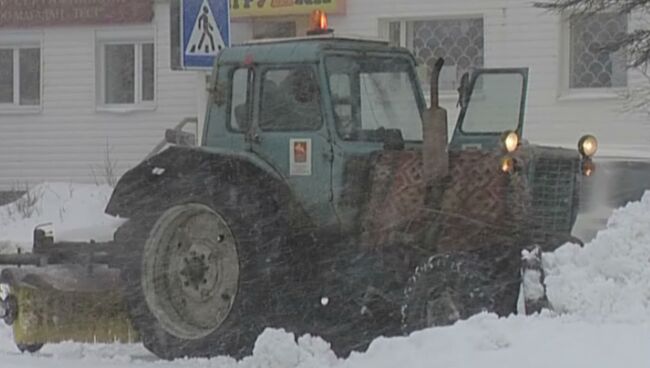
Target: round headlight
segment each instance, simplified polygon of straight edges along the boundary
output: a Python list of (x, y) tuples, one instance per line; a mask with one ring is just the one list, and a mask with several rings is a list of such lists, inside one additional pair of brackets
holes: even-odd
[(500, 159), (500, 168), (502, 172), (506, 173), (510, 173), (514, 171), (514, 161), (512, 157), (508, 156), (505, 156)]
[(506, 152), (510, 153), (514, 152), (517, 148), (519, 144), (519, 137), (517, 133), (513, 131), (507, 131), (503, 133), (501, 138), (503, 147)]
[(582, 155), (586, 157), (590, 157), (594, 156), (598, 149), (598, 142), (596, 138), (592, 135), (585, 135), (579, 140), (578, 147), (579, 151)]

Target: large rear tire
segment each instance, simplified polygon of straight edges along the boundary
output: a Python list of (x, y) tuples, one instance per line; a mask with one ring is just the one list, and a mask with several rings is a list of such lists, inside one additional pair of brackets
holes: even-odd
[(120, 232), (128, 246), (122, 268), (122, 273), (129, 312), (146, 348), (161, 358), (200, 357), (227, 355), (239, 358), (251, 353), (255, 340), (265, 327), (272, 324), (273, 308), (271, 292), (273, 282), (272, 261), (279, 256), (286, 228), (277, 207), (272, 203), (272, 196), (262, 194), (251, 187), (224, 186), (214, 198), (193, 198), (188, 202), (179, 201), (163, 210), (131, 219)]

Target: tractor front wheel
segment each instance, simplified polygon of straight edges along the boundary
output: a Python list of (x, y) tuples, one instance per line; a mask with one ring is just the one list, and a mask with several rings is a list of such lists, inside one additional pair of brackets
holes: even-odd
[(402, 327), (404, 334), (429, 327), (449, 325), (483, 311), (491, 312), (503, 316), (516, 312), (516, 303), (520, 284), (519, 269), (519, 257), (510, 249), (493, 252), (453, 252), (434, 255), (418, 267), (408, 282), (405, 291), (405, 303), (402, 307)]

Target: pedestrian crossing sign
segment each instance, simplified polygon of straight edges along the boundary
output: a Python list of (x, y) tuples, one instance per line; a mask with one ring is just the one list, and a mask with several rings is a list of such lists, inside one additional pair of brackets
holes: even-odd
[(220, 50), (230, 45), (230, 25), (229, 0), (182, 0), (182, 30), (181, 34), (183, 55), (182, 60), (184, 69), (211, 69), (214, 63), (214, 59)]

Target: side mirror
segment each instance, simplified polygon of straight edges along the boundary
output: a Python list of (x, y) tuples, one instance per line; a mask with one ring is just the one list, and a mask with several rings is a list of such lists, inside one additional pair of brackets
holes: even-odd
[(167, 129), (165, 132), (165, 141), (168, 143), (181, 146), (196, 146), (196, 138), (194, 134), (175, 129)]
[(458, 89), (458, 98), (457, 107), (460, 107), (462, 109), (466, 107), (469, 100), (469, 73), (465, 72), (461, 78), (460, 85)]

